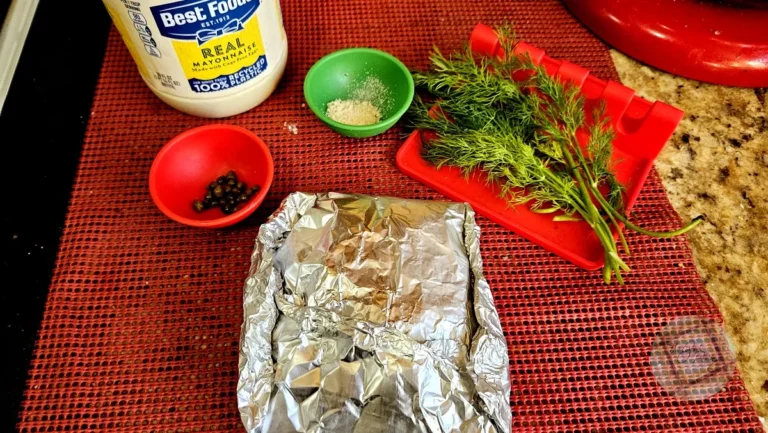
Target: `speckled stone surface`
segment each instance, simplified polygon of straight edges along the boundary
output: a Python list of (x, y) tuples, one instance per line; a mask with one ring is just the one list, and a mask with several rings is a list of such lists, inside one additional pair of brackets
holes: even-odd
[(650, 68), (614, 51), (613, 58), (623, 83), (647, 99), (665, 101), (684, 110), (687, 114), (668, 144), (658, 157), (656, 165), (673, 206), (684, 220), (704, 214), (707, 220), (688, 235), (697, 267), (709, 293), (717, 304), (725, 319), (726, 329), (736, 347), (738, 368), (761, 418), (768, 417), (768, 102), (765, 89), (740, 89), (706, 84), (678, 77)]

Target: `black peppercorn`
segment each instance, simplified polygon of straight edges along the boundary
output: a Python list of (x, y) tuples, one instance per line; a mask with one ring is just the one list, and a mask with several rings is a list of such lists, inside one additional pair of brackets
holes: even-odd
[(192, 205), (194, 211), (199, 213), (205, 210), (205, 206), (203, 202), (199, 200), (195, 200)]
[(261, 188), (260, 187), (259, 185), (254, 185), (247, 190), (246, 193), (249, 196), (251, 196), (259, 192)]
[(235, 171), (231, 170), (224, 175), (219, 177), (214, 181), (207, 185), (205, 194), (202, 200), (197, 200), (193, 201), (192, 206), (195, 212), (201, 212), (207, 209), (218, 208), (225, 214), (229, 215), (240, 210), (244, 203), (248, 201), (255, 194), (262, 188), (258, 185), (254, 185), (249, 188), (247, 183), (239, 180)]

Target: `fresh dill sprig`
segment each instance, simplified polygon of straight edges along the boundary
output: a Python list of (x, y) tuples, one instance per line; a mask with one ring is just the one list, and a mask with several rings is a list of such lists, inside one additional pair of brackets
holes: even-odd
[[(624, 283), (621, 272), (630, 270), (620, 257), (612, 229), (616, 232), (625, 253), (629, 252), (622, 225), (649, 236), (667, 237), (685, 233), (700, 222), (698, 218), (682, 228), (671, 232), (653, 232), (632, 224), (624, 214), (623, 187), (612, 172), (612, 160), (614, 132), (601, 104), (587, 117), (585, 99), (574, 85), (547, 74), (543, 67), (533, 63), (529, 57), (514, 55), (515, 37), (512, 26), (501, 26), (496, 29), (503, 51), (501, 58), (476, 57), (469, 47), (446, 57), (436, 47), (430, 57), (432, 70), (413, 74), (417, 89), (429, 96), (429, 103), (417, 97), (410, 108), (409, 116), (412, 127), (432, 134), (423, 134), (425, 140), (424, 157), (438, 167), (448, 165), (460, 168), (468, 175), (475, 170), (484, 171), (489, 181), (499, 184), (502, 196), (512, 205), (528, 204), (533, 212), (552, 213), (555, 221), (586, 221), (594, 231), (605, 249), (604, 281), (609, 284), (613, 274), (619, 283)], [(583, 149), (577, 137), (584, 131), (588, 132), (589, 138)], [(512, 74), (523, 79), (512, 80)]]

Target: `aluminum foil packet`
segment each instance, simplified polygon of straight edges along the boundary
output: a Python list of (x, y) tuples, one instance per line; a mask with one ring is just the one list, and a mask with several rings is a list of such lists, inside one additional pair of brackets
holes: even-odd
[(289, 196), (269, 221), (260, 228), (244, 290), (244, 320), (241, 331), (237, 398), (241, 417), (247, 432), (509, 432), (511, 423), (508, 349), (487, 281), (483, 277), (479, 241), (480, 232), (470, 205), (334, 193), (320, 194), (295, 193)]

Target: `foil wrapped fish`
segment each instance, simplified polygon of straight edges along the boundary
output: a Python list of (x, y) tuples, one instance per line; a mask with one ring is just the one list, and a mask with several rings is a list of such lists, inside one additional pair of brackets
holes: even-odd
[(260, 228), (244, 290), (244, 321), (241, 330), (237, 397), (240, 414), (247, 432), (509, 432), (511, 423), (509, 370), (507, 347), (487, 281), (483, 278), (478, 229), (472, 208), (466, 204), (398, 199), (334, 193), (316, 194), (295, 193), (289, 196), (269, 221)]

